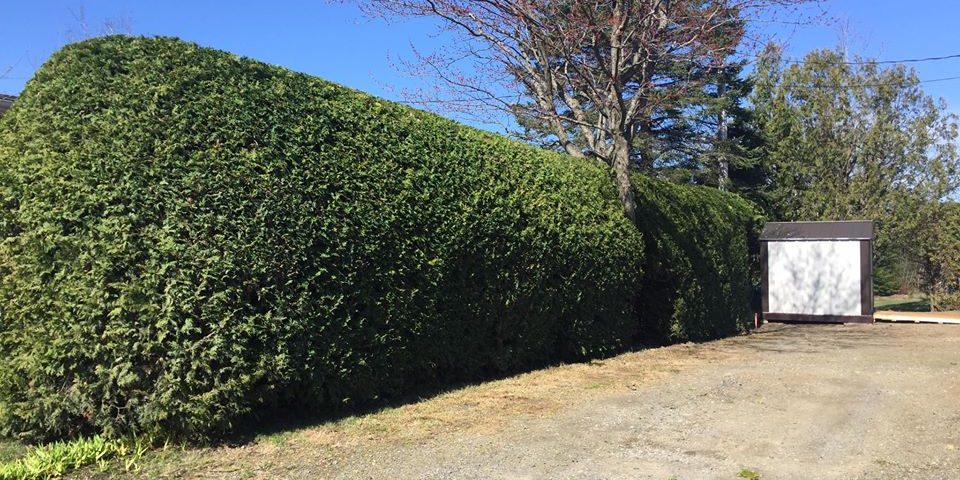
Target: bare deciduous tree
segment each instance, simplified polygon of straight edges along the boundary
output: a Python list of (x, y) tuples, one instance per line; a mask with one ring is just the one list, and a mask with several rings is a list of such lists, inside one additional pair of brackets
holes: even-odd
[(430, 54), (418, 55), (419, 65), (445, 83), (447, 95), (427, 100), (454, 110), (492, 109), (509, 112), (522, 122), (538, 122), (562, 150), (573, 156), (595, 158), (611, 167), (626, 216), (636, 218), (636, 207), (629, 179), (630, 166), (651, 167), (654, 159), (637, 139), (654, 129), (654, 114), (677, 102), (690, 89), (702, 86), (695, 81), (703, 70), (719, 67), (744, 39), (746, 22), (754, 11), (797, 5), (807, 0), (358, 0), (369, 14), (391, 17), (396, 15), (435, 18), (459, 40), (452, 47)]
[(75, 9), (71, 8), (69, 12), (75, 22), (75, 26), (68, 29), (66, 32), (67, 41), (71, 42), (75, 42), (94, 37), (119, 34), (126, 35), (132, 34), (132, 22), (129, 17), (125, 14), (104, 19), (98, 30), (91, 29), (86, 13), (86, 8), (82, 5)]

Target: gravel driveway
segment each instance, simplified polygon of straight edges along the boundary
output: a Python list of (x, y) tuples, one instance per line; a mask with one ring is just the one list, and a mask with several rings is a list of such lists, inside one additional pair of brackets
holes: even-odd
[[(513, 410), (507, 406), (485, 413), (494, 427), (471, 428), (448, 421), (422, 434), (406, 434), (380, 426), (356, 436), (343, 429), (318, 435), (316, 426), (297, 432), (281, 446), (254, 445), (201, 452), (190, 461), (164, 470), (169, 475), (309, 478), (540, 479), (735, 479), (743, 469), (767, 479), (888, 479), (893, 478), (960, 479), (960, 325), (877, 324), (873, 325), (768, 325), (750, 335), (696, 345), (688, 344), (629, 354), (585, 367), (567, 366), (510, 382), (513, 398), (523, 398), (517, 389), (529, 388), (531, 399), (546, 379), (567, 376), (570, 387), (556, 386), (552, 408)], [(456, 419), (458, 408), (467, 409), (506, 388), (496, 385), (458, 393), (454, 399), (435, 398), (429, 414), (441, 419), (444, 410)], [(662, 374), (639, 373), (637, 366), (649, 363)], [(403, 412), (373, 414), (398, 417)], [(429, 416), (423, 411), (409, 418)], [(413, 420), (407, 420), (410, 429), (416, 430)], [(236, 469), (217, 470), (231, 464)]]

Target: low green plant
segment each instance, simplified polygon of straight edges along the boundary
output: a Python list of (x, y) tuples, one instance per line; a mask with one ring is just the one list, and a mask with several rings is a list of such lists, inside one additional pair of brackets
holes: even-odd
[(749, 469), (743, 468), (738, 472), (737, 476), (744, 479), (749, 480), (761, 480), (762, 476), (758, 473)]
[(136, 463), (149, 449), (152, 443), (142, 438), (122, 439), (108, 439), (101, 436), (94, 436), (67, 441), (59, 441), (34, 448), (21, 458), (0, 464), (0, 480), (27, 480), (57, 478), (71, 471), (95, 464), (102, 470), (106, 469), (112, 460), (122, 461), (125, 470), (130, 471), (136, 468)]

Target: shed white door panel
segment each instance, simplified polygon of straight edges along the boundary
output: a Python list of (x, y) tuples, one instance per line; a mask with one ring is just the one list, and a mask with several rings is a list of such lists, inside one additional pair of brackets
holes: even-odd
[(861, 315), (860, 265), (860, 242), (850, 241), (786, 241), (768, 243), (768, 295), (770, 312), (818, 315)]

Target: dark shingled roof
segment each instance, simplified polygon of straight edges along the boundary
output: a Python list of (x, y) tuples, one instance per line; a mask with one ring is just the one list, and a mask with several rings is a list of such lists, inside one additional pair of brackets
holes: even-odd
[(760, 240), (767, 241), (816, 240), (874, 240), (874, 229), (872, 221), (824, 221), (822, 222), (770, 222), (766, 224), (760, 236)]
[(15, 96), (0, 94), (0, 116), (10, 107), (17, 97)]

